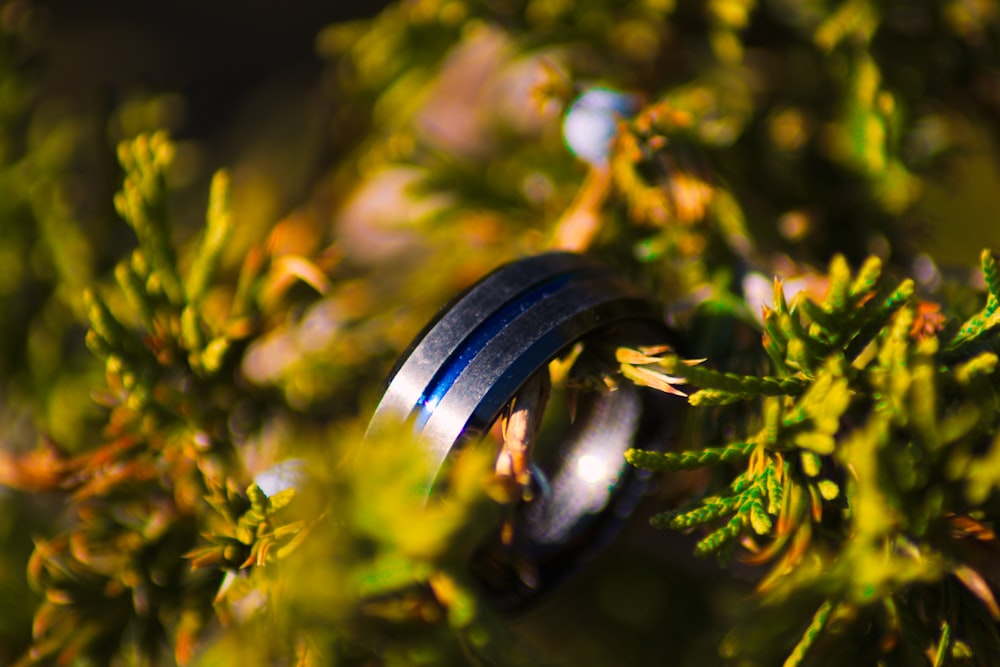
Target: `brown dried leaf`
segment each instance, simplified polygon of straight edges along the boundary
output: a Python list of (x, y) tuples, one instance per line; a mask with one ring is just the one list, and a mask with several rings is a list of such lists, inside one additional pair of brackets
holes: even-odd
[(956, 515), (952, 514), (947, 517), (952, 529), (952, 535), (956, 538), (971, 538), (984, 541), (991, 541), (996, 538), (996, 534), (992, 528), (973, 518), (967, 515)]
[(70, 470), (70, 464), (52, 444), (43, 441), (36, 449), (24, 454), (13, 453), (0, 450), (0, 485), (25, 491), (52, 491), (61, 486)]
[(648, 368), (626, 364), (622, 364), (621, 369), (624, 376), (639, 385), (646, 386), (671, 394), (687, 398), (687, 394), (673, 385), (684, 384), (684, 379), (667, 375)]
[(994, 620), (1000, 621), (1000, 608), (992, 590), (984, 578), (974, 569), (965, 565), (959, 565), (953, 568), (954, 573), (968, 590), (981, 600), (989, 611)]

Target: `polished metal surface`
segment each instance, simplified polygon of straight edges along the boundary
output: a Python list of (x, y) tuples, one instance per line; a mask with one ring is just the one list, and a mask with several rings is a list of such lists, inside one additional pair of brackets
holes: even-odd
[[(577, 342), (596, 337), (618, 344), (652, 344), (672, 341), (671, 334), (662, 321), (660, 304), (631, 288), (611, 270), (590, 258), (570, 253), (550, 253), (507, 264), (482, 279), (447, 307), (425, 328), (397, 363), (369, 425), (369, 435), (400, 427), (413, 428), (431, 458), (436, 477), (448, 456), (465, 442), (485, 435), (524, 382)], [(583, 397), (577, 418), (562, 437), (557, 455), (533, 468), (538, 495), (519, 509), (513, 543), (485, 545), (472, 567), (500, 606), (514, 610), (538, 601), (605, 547), (641, 496), (646, 485), (643, 475), (627, 466), (622, 453), (631, 446), (663, 450), (679, 422), (683, 401), (624, 383), (616, 392), (590, 392)]]

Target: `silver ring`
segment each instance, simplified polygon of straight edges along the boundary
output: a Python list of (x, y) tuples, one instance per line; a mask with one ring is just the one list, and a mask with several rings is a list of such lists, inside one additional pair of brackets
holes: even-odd
[[(486, 434), (521, 386), (554, 359), (568, 352), (575, 343), (596, 337), (620, 345), (658, 344), (675, 340), (662, 319), (662, 306), (628, 285), (610, 269), (586, 256), (557, 252), (528, 258), (500, 267), (467, 290), (425, 327), (396, 364), (367, 430), (371, 435), (408, 424), (425, 446), (435, 472), (428, 484), (431, 488), (449, 455), (463, 444)], [(541, 600), (605, 548), (646, 490), (649, 479), (626, 464), (623, 453), (628, 448), (664, 449), (679, 423), (684, 404), (658, 392), (622, 383), (616, 391), (592, 391), (582, 396), (576, 419), (559, 440), (558, 452), (546, 462), (535, 462), (534, 477), (540, 492), (518, 510), (513, 543), (484, 545), (471, 567), (500, 607), (517, 610)]]

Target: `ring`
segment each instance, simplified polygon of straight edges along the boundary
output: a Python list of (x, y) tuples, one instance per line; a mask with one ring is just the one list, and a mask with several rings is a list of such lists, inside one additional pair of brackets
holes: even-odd
[[(434, 472), (427, 488), (433, 487), (449, 455), (468, 442), (485, 437), (522, 386), (555, 359), (570, 352), (576, 343), (595, 338), (618, 345), (672, 344), (675, 337), (663, 321), (663, 307), (654, 300), (634, 289), (607, 267), (590, 258), (570, 253), (558, 252), (531, 257), (502, 266), (480, 280), (440, 312), (416, 338), (394, 367), (368, 428), (368, 435), (382, 433), (403, 423), (410, 424), (426, 449)], [(623, 453), (630, 447), (664, 450), (680, 422), (683, 404), (662, 393), (623, 382), (613, 391), (592, 391), (581, 394), (573, 423), (565, 428), (547, 461), (532, 461), (531, 475), (538, 492), (518, 509), (512, 542), (484, 546), (471, 567), (499, 607), (516, 611), (541, 600), (605, 548), (648, 488), (648, 475), (627, 465)]]

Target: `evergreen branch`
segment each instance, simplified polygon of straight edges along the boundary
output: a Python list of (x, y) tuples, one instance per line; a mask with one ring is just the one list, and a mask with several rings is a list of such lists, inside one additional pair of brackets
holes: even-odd
[(148, 136), (143, 134), (131, 142), (123, 142), (119, 147), (118, 155), (126, 174), (122, 190), (115, 197), (116, 210), (133, 229), (152, 268), (147, 287), (161, 291), (171, 304), (180, 305), (185, 299), (170, 238), (170, 229), (166, 206), (166, 189), (164, 173), (173, 156), (173, 149), (164, 132)]
[(669, 471), (690, 470), (722, 463), (737, 463), (746, 460), (757, 445), (755, 442), (746, 442), (719, 447), (687, 452), (659, 452), (636, 449), (630, 449), (625, 452), (625, 458), (633, 466), (644, 469), (658, 472)]
[(822, 469), (822, 461), (819, 455), (812, 451), (808, 450), (804, 450), (800, 452), (800, 459), (803, 472), (809, 477), (814, 478), (818, 476)]
[(984, 397), (983, 403), (987, 403), (986, 409), (977, 408), (967, 404), (962, 406), (955, 412), (944, 416), (938, 423), (938, 432), (941, 443), (946, 444), (952, 444), (969, 435), (979, 426), (988, 432), (989, 427), (985, 422), (993, 423), (990, 418), (997, 413), (996, 406), (996, 393), (993, 389), (993, 395)]
[(757, 478), (750, 474), (750, 470), (743, 472), (736, 476), (736, 477), (730, 485), (730, 490), (736, 494), (741, 494), (758, 482)]
[(143, 278), (138, 275), (130, 261), (122, 261), (115, 267), (115, 276), (117, 284), (125, 296), (129, 306), (135, 311), (139, 318), (141, 324), (149, 330), (154, 329), (154, 308), (147, 295)]
[[(830, 350), (829, 344), (823, 343), (809, 334), (799, 318), (797, 308), (791, 312), (779, 316), (779, 325), (788, 342), (788, 357), (795, 359), (799, 363), (804, 365), (799, 369), (805, 371), (814, 370), (820, 360), (828, 354)], [(794, 345), (796, 350), (790, 349)]]
[(828, 501), (832, 501), (839, 497), (841, 493), (840, 486), (832, 480), (824, 479), (817, 482), (816, 486), (822, 498)]
[(787, 358), (790, 363), (801, 372), (806, 373), (812, 370), (816, 364), (817, 355), (809, 353), (807, 346), (802, 338), (794, 338), (789, 343), (787, 347)]
[[(203, 347), (205, 343), (205, 334), (203, 330), (203, 322), (194, 304), (189, 303), (182, 308), (180, 320), (181, 328), (180, 342), (185, 349), (193, 353), (195, 353)], [(197, 365), (192, 364), (193, 367)]]
[(844, 320), (839, 321), (814, 301), (803, 295), (794, 301), (796, 309), (801, 309), (813, 326), (810, 330), (811, 335), (816, 337), (820, 335), (831, 340), (820, 340), (824, 343), (832, 343), (834, 339), (844, 324)]
[(837, 6), (835, 10), (831, 11), (816, 28), (812, 38), (820, 49), (829, 52), (835, 49), (841, 44), (849, 40), (859, 44), (868, 42), (871, 38), (880, 23), (880, 17), (876, 8), (873, 4), (864, 0), (850, 0)]
[(251, 247), (240, 268), (233, 297), (232, 306), (230, 317), (234, 319), (246, 318), (255, 312), (254, 291), (255, 284), (265, 263), (265, 256), (263, 250), (258, 247)]
[(721, 390), (704, 389), (694, 393), (689, 398), (689, 404), (696, 407), (717, 406), (728, 405), (748, 400), (756, 396), (750, 392), (738, 393)]
[(746, 376), (712, 370), (685, 364), (676, 357), (666, 357), (660, 362), (666, 372), (684, 378), (693, 385), (706, 389), (712, 389), (728, 392), (737, 396), (748, 398), (764, 395), (769, 396), (798, 395), (808, 386), (808, 381), (802, 377)]
[(762, 338), (763, 347), (771, 359), (779, 374), (787, 374), (788, 369), (785, 363), (788, 340), (786, 333), (779, 324), (779, 319), (781, 314), (778, 310), (769, 308), (765, 304), (762, 308), (764, 330)]
[[(702, 556), (718, 551), (742, 532), (743, 527), (749, 524), (756, 534), (763, 535), (769, 534), (772, 528), (772, 521), (765, 508), (768, 492), (768, 476), (766, 472), (751, 479), (746, 475), (739, 475), (730, 488), (731, 496), (711, 496), (702, 500), (700, 505), (694, 508), (662, 513), (651, 520), (653, 527), (667, 527), (677, 530), (687, 529), (732, 515), (725, 525), (717, 529), (701, 540), (696, 547), (697, 555)], [(776, 505), (772, 501), (767, 505)]]
[(721, 517), (730, 515), (737, 511), (743, 502), (741, 494), (725, 497), (713, 496), (702, 500), (700, 505), (692, 509), (666, 512), (657, 515), (651, 518), (650, 525), (659, 528), (667, 527), (677, 530), (683, 530), (707, 523)]
[(772, 463), (766, 471), (765, 481), (768, 500), (767, 513), (777, 516), (782, 506), (785, 494), (785, 484), (784, 465), (782, 461), (782, 470), (779, 472), (776, 465)]
[(929, 338), (917, 344), (914, 352), (911, 356), (910, 365), (909, 412), (911, 416), (910, 422), (916, 436), (920, 438), (924, 447), (930, 451), (935, 451), (940, 446), (937, 381), (937, 362), (934, 356), (937, 350), (937, 338)]
[[(787, 429), (796, 428), (792, 440), (795, 445), (823, 455), (832, 453), (835, 446), (834, 436), (840, 428), (840, 419), (850, 404), (851, 394), (844, 359), (838, 355), (833, 355), (826, 362), (823, 368), (806, 392), (784, 416), (782, 425)], [(804, 429), (807, 423), (813, 426), (811, 430)]]
[(835, 607), (831, 600), (827, 600), (818, 608), (809, 625), (787, 659), (783, 662), (783, 667), (798, 667), (803, 664), (807, 653), (814, 644), (824, 629)]
[(994, 310), (988, 315), (984, 314), (989, 306), (989, 302), (986, 308), (963, 323), (958, 332), (944, 348), (944, 353), (950, 353), (954, 357), (959, 356), (969, 351), (973, 344), (978, 343), (983, 336), (995, 328), (1000, 322), (1000, 310)]
[(993, 437), (990, 447), (982, 456), (975, 458), (970, 458), (963, 464), (966, 487), (965, 492), (968, 499), (977, 505), (986, 501), (994, 490), (1000, 487), (1000, 434)]
[(941, 633), (938, 645), (934, 655), (933, 667), (945, 667), (951, 657), (952, 644), (952, 630), (950, 621), (943, 621), (941, 627)]
[(766, 510), (762, 501), (764, 493), (762, 492), (758, 494), (750, 494), (755, 497), (749, 499), (740, 509), (741, 513), (749, 516), (749, 521), (755, 533), (759, 535), (768, 535), (772, 528), (772, 522)]
[(196, 304), (202, 300), (215, 272), (221, 253), (232, 231), (232, 214), (230, 208), (230, 179), (227, 171), (219, 171), (214, 176), (211, 183), (206, 226), (202, 240), (188, 274), (186, 286), (189, 302)]
[(995, 353), (989, 352), (984, 352), (961, 364), (955, 369), (954, 374), (955, 379), (961, 384), (966, 385), (970, 384), (977, 379), (991, 375), (995, 370), (1000, 359)]
[(757, 441), (761, 444), (773, 449), (777, 445), (782, 419), (782, 407), (780, 399), (772, 397), (765, 400), (763, 406), (763, 417), (764, 423), (757, 437)]
[(784, 284), (780, 277), (775, 276), (772, 282), (772, 303), (773, 309), (779, 316), (790, 312), (784, 291)]
[[(986, 353), (1000, 353), (1000, 330), (994, 327), (991, 332), (981, 332), (989, 335), (978, 335), (973, 338), (967, 339), (954, 346), (948, 344), (940, 351), (937, 358), (940, 363), (947, 365)], [(990, 317), (997, 318), (1000, 309)]]
[(1000, 305), (1000, 267), (998, 264), (996, 256), (988, 249), (984, 249), (981, 254), (981, 263), (983, 275), (988, 289), (989, 296), (983, 312), (984, 317), (989, 317), (995, 313)]
[(910, 301), (913, 296), (915, 289), (914, 283), (910, 278), (902, 282), (893, 292), (870, 311), (864, 311), (865, 319), (854, 323), (857, 332), (848, 342), (845, 352), (847, 359), (853, 361), (875, 337), (900, 308)]
[(850, 269), (843, 255), (838, 254), (834, 256), (830, 263), (829, 270), (829, 283), (828, 294), (823, 306), (824, 310), (832, 316), (836, 317), (846, 312), (853, 302), (849, 298), (852, 286)]
[(86, 342), (91, 351), (99, 357), (104, 358), (115, 355), (124, 360), (126, 359), (133, 363), (143, 363), (151, 358), (148, 349), (135, 339), (134, 335), (114, 316), (103, 299), (92, 290), (88, 289), (84, 291), (84, 300), (90, 325), (86, 338)]
[[(781, 374), (788, 374), (788, 368), (786, 364), (787, 348), (784, 344), (783, 339), (775, 337), (766, 330), (762, 337), (762, 346), (774, 365), (777, 372)], [(765, 314), (765, 328), (769, 320)]]
[(100, 348), (94, 350), (100, 356), (107, 356), (109, 350), (123, 349), (130, 336), (128, 332), (111, 313), (104, 301), (91, 290), (85, 290), (84, 296), (90, 327), (89, 343)]
[(882, 262), (878, 257), (873, 255), (867, 258), (859, 270), (854, 282), (850, 286), (849, 293), (856, 304), (860, 299), (875, 291), (881, 276), (882, 266)]
[(210, 375), (214, 374), (219, 371), (226, 355), (230, 350), (232, 343), (231, 339), (225, 336), (220, 336), (211, 340), (196, 356), (195, 360), (196, 364), (205, 374)]
[[(846, 343), (850, 343), (852, 339), (858, 337), (866, 327), (870, 326), (874, 327), (877, 321), (877, 316), (885, 302), (885, 293), (876, 291), (866, 295), (866, 299), (859, 303), (858, 307), (848, 314), (844, 329), (845, 334), (847, 338)], [(868, 335), (864, 340), (871, 340)], [(837, 341), (842, 344), (846, 341)]]
[[(943, 348), (944, 357), (951, 359), (983, 351), (983, 346), (979, 344), (986, 333), (993, 331), (1000, 322), (1000, 273), (996, 259), (991, 251), (983, 250), (981, 254), (982, 271), (988, 290), (987, 302), (982, 310), (971, 317), (960, 326), (958, 331)], [(990, 341), (985, 349), (994, 349), (997, 341)]]
[(890, 324), (888, 331), (878, 350), (876, 363), (869, 372), (872, 384), (878, 390), (883, 399), (878, 408), (897, 419), (907, 413), (905, 405), (911, 377), (908, 369), (911, 344), (909, 333), (914, 317), (913, 309), (908, 308), (900, 311)]
[(744, 514), (736, 514), (723, 526), (717, 529), (699, 541), (695, 547), (695, 554), (699, 557), (704, 557), (710, 554), (718, 551), (735, 540), (741, 533), (746, 520)]

